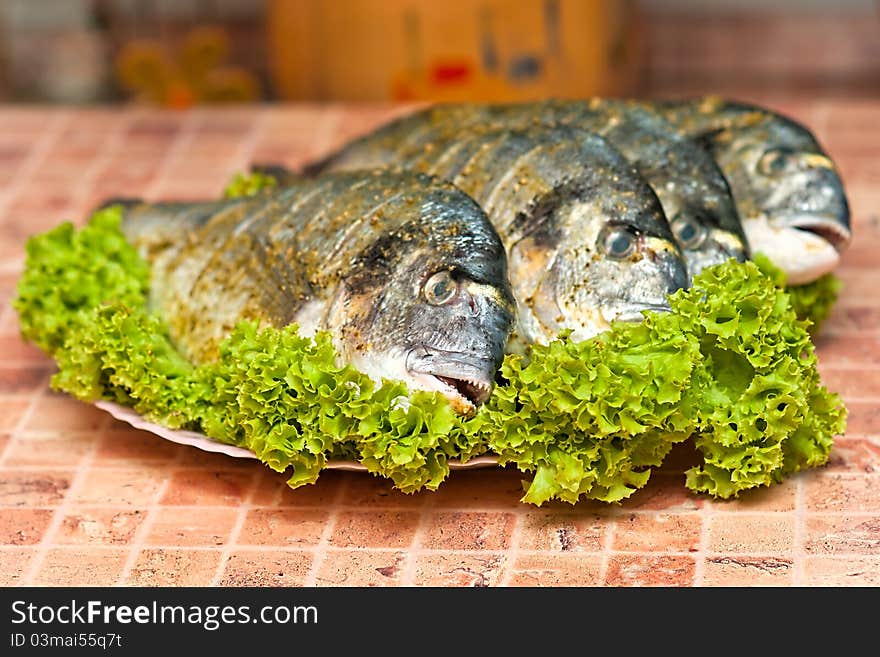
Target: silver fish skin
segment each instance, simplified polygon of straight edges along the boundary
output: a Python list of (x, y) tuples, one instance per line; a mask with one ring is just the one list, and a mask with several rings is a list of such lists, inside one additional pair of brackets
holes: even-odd
[(607, 329), (614, 320), (640, 321), (645, 310), (669, 310), (667, 295), (687, 285), (687, 271), (656, 194), (626, 158), (600, 136), (571, 126), (528, 126), (518, 130), (493, 127), (461, 131), (453, 128), (455, 121), (434, 122), (432, 129), (411, 130), (407, 120), (391, 129), (380, 130), (375, 140), (367, 138), (354, 142), (322, 167), (331, 170), (394, 164), (450, 180), (480, 203), (497, 229), (508, 252), (510, 278), (518, 305), (517, 339), (511, 350), (530, 342), (547, 343), (566, 329), (575, 340), (587, 339)]
[(393, 122), (310, 167), (307, 171), (313, 172), (328, 168), (337, 168), (356, 153), (410, 149), (434, 139), (439, 131), (459, 131), (477, 129), (518, 129), (534, 126), (569, 125), (599, 134), (629, 159), (657, 194), (674, 235), (684, 255), (691, 277), (707, 267), (733, 258), (742, 262), (750, 256), (749, 245), (728, 183), (720, 168), (708, 153), (691, 140), (680, 135), (675, 127), (649, 109), (621, 100), (595, 98), (590, 100), (550, 100), (538, 102), (501, 104), (445, 104), (435, 106)]
[(810, 130), (787, 116), (759, 106), (716, 97), (706, 97), (674, 101), (657, 101), (645, 105), (674, 125), (684, 135), (703, 145), (717, 161), (729, 181), (753, 251), (764, 254), (786, 272), (789, 284), (808, 283), (833, 270), (851, 239), (850, 211), (843, 182), (836, 166)]
[(339, 356), (375, 380), (403, 380), (413, 389), (436, 390), (448, 397), (457, 411), (468, 414), (488, 397), (515, 320), (515, 304), (509, 284), (505, 251), (498, 234), (474, 200), (447, 182), (416, 172), (381, 170), (330, 174), (318, 180), (298, 179), (285, 187), (250, 198), (196, 203), (128, 203), (124, 210), (123, 232), (152, 266), (150, 304), (167, 320), (174, 344), (195, 363), (217, 358), (219, 344), (242, 318), (277, 327), (298, 323), (301, 335), (330, 330)]

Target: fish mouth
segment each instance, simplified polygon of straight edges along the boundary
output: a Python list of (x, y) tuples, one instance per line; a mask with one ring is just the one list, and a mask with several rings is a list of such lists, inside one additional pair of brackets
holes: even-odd
[(832, 215), (796, 215), (792, 216), (775, 217), (775, 221), (792, 228), (814, 234), (829, 243), (839, 253), (845, 249), (851, 238), (851, 231), (840, 219)]
[(483, 359), (456, 352), (452, 352), (431, 347), (420, 346), (410, 351), (406, 359), (406, 368), (424, 389), (438, 391), (450, 400), (454, 408), (460, 412), (471, 413), (488, 399), (491, 393), (494, 375), (498, 362), (492, 359)]

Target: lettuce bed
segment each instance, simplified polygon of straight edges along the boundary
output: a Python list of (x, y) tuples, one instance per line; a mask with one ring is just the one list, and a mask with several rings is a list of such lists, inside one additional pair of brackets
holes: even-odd
[(356, 459), (406, 492), (437, 488), (448, 475), (448, 461), (489, 453), (533, 476), (522, 500), (538, 505), (551, 499), (620, 501), (642, 486), (676, 443), (692, 439), (704, 462), (686, 472), (685, 483), (689, 489), (726, 499), (748, 489), (777, 482), (802, 468), (820, 465), (827, 460), (834, 436), (844, 431), (846, 413), (839, 397), (821, 386), (807, 322), (796, 319), (789, 295), (753, 263), (720, 265), (697, 276), (691, 288), (671, 296), (673, 313), (649, 314), (642, 324), (620, 324), (590, 341), (573, 343), (565, 336), (547, 346), (534, 346), (527, 360), (510, 354), (501, 367), (505, 381), (472, 419), (463, 419), (436, 393), (408, 392), (401, 382), (378, 385), (348, 365), (337, 366), (329, 334), (303, 339), (293, 326), (274, 330), (243, 321), (223, 344), (218, 362), (195, 367), (176, 353), (163, 322), (146, 308), (150, 269), (121, 235), (119, 209), (98, 211), (81, 230), (67, 223), (28, 240), (26, 265), (15, 302), (23, 335), (53, 356), (59, 366), (52, 386), (85, 401), (106, 399), (134, 407), (141, 415), (170, 427), (200, 431), (217, 440), (251, 449), (268, 467), (287, 474), (291, 487), (315, 481), (328, 458)]

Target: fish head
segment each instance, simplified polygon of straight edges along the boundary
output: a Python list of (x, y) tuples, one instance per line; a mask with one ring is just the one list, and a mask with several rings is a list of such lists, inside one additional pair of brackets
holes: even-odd
[(543, 331), (531, 339), (545, 342), (563, 329), (571, 330), (572, 340), (584, 340), (608, 329), (613, 321), (642, 321), (644, 311), (669, 311), (668, 295), (687, 285), (687, 274), (680, 250), (674, 240), (656, 197), (639, 177), (636, 190), (622, 189), (619, 176), (616, 185), (599, 185), (591, 191), (576, 193), (553, 209), (554, 218), (543, 223), (538, 230), (518, 241), (511, 250), (511, 277), (522, 278), (522, 270), (527, 267), (535, 272), (536, 287), (525, 297), (517, 293)]
[(650, 183), (657, 194), (676, 242), (681, 249), (690, 278), (708, 267), (722, 263), (732, 258), (742, 263), (750, 257), (750, 247), (728, 183), (718, 165), (706, 151), (690, 141), (681, 139), (657, 143), (663, 152), (655, 155), (649, 165), (640, 162), (639, 170)]
[(797, 284), (811, 281), (834, 269), (851, 238), (850, 211), (841, 177), (835, 165), (807, 129), (784, 117), (771, 115), (751, 125), (724, 130), (713, 136), (711, 146), (732, 187), (752, 250), (765, 253), (786, 270), (789, 283)]
[(417, 211), (419, 216), (399, 229), (380, 237), (366, 251), (346, 284), (346, 296), (341, 306), (344, 316), (342, 334), (349, 361), (374, 379), (402, 380), (412, 389), (440, 392), (448, 398), (456, 412), (470, 414), (489, 397), (515, 318), (515, 304), (507, 275), (507, 260), (501, 240), (478, 205), (461, 191), (443, 188), (436, 198), (423, 201)]

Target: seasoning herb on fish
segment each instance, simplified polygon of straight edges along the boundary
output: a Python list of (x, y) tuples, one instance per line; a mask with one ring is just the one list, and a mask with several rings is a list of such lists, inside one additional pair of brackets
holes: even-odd
[[(406, 152), (419, 145), (427, 146), (441, 133), (460, 135), (465, 130), (499, 128), (518, 129), (530, 126), (568, 125), (598, 133), (629, 159), (659, 197), (663, 210), (685, 258), (690, 276), (695, 275), (707, 267), (732, 258), (742, 262), (749, 257), (749, 246), (726, 179), (712, 157), (652, 111), (624, 101), (597, 98), (589, 101), (552, 100), (539, 102), (489, 105), (463, 104), (438, 105), (390, 123), (310, 168), (311, 172), (337, 167), (355, 153), (392, 154), (397, 151)], [(387, 155), (378, 155), (392, 161)]]
[(331, 174), (318, 180), (295, 180), (283, 188), (249, 198), (197, 203), (128, 203), (122, 224), (125, 235), (152, 264), (150, 305), (166, 319), (176, 347), (194, 363), (215, 359), (219, 344), (241, 320), (254, 320), (276, 327), (297, 323), (303, 336), (329, 330), (340, 357), (374, 379), (402, 380), (412, 389), (436, 390), (448, 397), (458, 412), (467, 413), (487, 399), (513, 325), (515, 307), (507, 277), (506, 256), (499, 237), (477, 203), (452, 185), (420, 173), (381, 171)]
[[(437, 123), (435, 131), (423, 130), (415, 140), (404, 139), (393, 149), (378, 145), (369, 138), (354, 143), (324, 165), (323, 170), (334, 170), (395, 164), (450, 180), (480, 203), (499, 233), (508, 253), (510, 278), (518, 306), (517, 336), (521, 341), (547, 343), (567, 329), (573, 340), (585, 340), (607, 329), (614, 320), (641, 321), (644, 310), (668, 310), (668, 295), (687, 285), (687, 273), (655, 192), (622, 155), (600, 136), (569, 126), (532, 126), (519, 130), (494, 129), (459, 132), (447, 129), (448, 123)], [(511, 344), (512, 351), (523, 346), (518, 339)], [(278, 167), (268, 170), (278, 176)]]
[(730, 101), (715, 97), (659, 102), (647, 105), (677, 127), (682, 134), (702, 143), (717, 161), (728, 180), (753, 251), (762, 252), (786, 273), (788, 283), (795, 285), (811, 282), (834, 269), (851, 236), (850, 214), (843, 183), (834, 163), (806, 127), (783, 115), (757, 106)]

